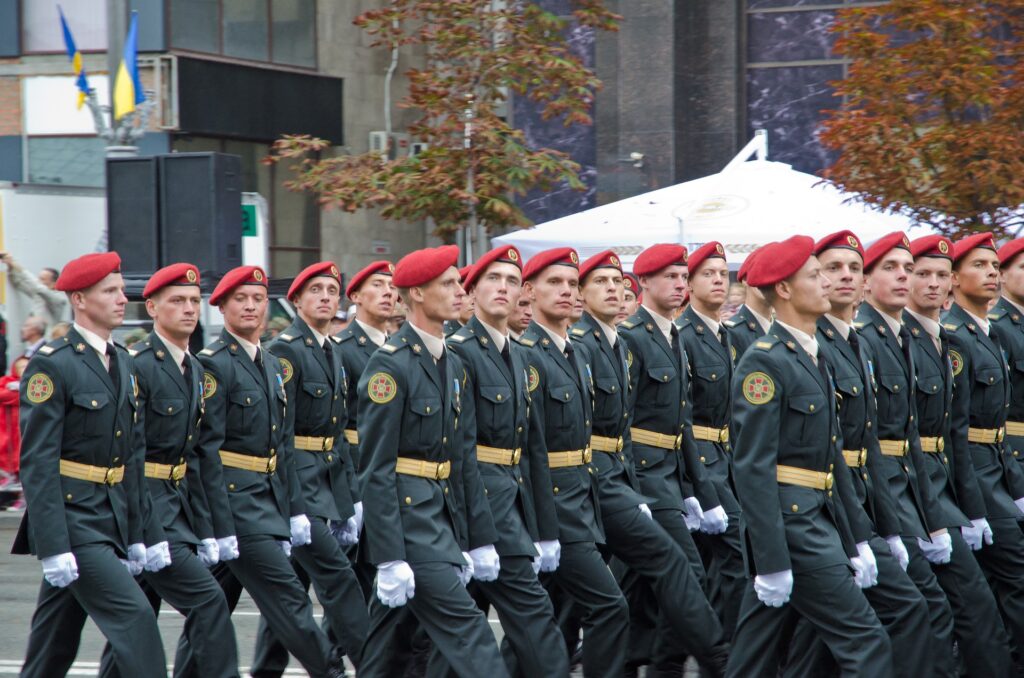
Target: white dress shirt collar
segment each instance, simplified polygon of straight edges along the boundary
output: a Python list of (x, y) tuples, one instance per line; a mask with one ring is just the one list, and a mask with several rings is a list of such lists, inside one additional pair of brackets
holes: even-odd
[(420, 338), (423, 342), (429, 353), (436, 362), (444, 355), (445, 345), (444, 339), (430, 334), (419, 328), (407, 320), (407, 322)]
[(159, 340), (164, 344), (170, 354), (171, 359), (175, 362), (181, 372), (184, 373), (184, 369), (182, 364), (188, 351), (183, 350), (154, 329), (154, 333)]
[(509, 339), (506, 335), (502, 335), (497, 329), (480, 320), (481, 325), (483, 326), (500, 353), (503, 351), (506, 344)]
[(387, 339), (387, 335), (383, 332), (361, 321), (357, 318), (355, 321), (367, 336), (371, 342), (378, 346), (378, 347), (383, 346)]
[(808, 354), (816, 365), (818, 361), (818, 352), (819, 350), (818, 343), (814, 336), (780, 321), (776, 318), (776, 322), (793, 336), (797, 342)]
[(661, 315), (645, 305), (642, 305), (648, 312), (650, 314), (670, 345), (672, 344), (672, 336), (671, 331), (673, 326), (673, 322), (672, 320)]

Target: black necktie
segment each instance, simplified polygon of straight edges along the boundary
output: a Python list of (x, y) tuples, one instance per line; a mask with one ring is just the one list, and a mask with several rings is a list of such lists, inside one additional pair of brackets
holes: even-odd
[(333, 383), (335, 376), (334, 357), (330, 339), (325, 339), (323, 346), (329, 371), (329, 377)]
[(115, 348), (112, 344), (108, 343), (106, 346), (106, 354), (108, 358), (108, 373), (113, 384), (115, 392), (118, 392), (120, 388), (120, 382), (118, 364), (118, 360)]
[(181, 365), (183, 369), (182, 375), (186, 385), (186, 392), (189, 394), (190, 402), (193, 395), (192, 380), (192, 372), (191, 363), (187, 354), (183, 358)]
[(506, 339), (505, 344), (501, 351), (501, 356), (509, 370), (510, 374), (513, 373), (513, 367), (510, 352), (510, 340)]
[(440, 357), (436, 360), (436, 367), (438, 371), (442, 403), (446, 402), (447, 396), (447, 382), (446, 359), (446, 350), (443, 350)]

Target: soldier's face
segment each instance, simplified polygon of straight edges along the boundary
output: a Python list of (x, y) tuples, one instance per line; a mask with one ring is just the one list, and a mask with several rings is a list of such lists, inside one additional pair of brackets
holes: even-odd
[(910, 252), (901, 248), (895, 248), (884, 255), (880, 261), (876, 264), (866, 278), (866, 290), (873, 304), (881, 310), (888, 313), (894, 313), (903, 309), (909, 301), (910, 295), (910, 277), (913, 273), (914, 265), (913, 258)]
[(817, 316), (827, 313), (831, 308), (829, 297), (831, 285), (827, 277), (822, 274), (822, 267), (816, 256), (811, 256), (799, 271), (782, 284), (788, 289), (789, 300), (794, 310), (804, 316)]
[(366, 313), (378, 322), (386, 322), (394, 312), (396, 295), (390, 275), (374, 274), (368, 278), (352, 296), (353, 301), (359, 309)]
[(459, 317), (460, 323), (465, 324), (473, 316), (476, 306), (476, 300), (475, 289), (471, 292), (466, 292), (462, 300)]
[(340, 303), (340, 285), (333, 277), (317, 276), (308, 281), (294, 300), (297, 311), (304, 320), (320, 324), (329, 322), (337, 313)]
[(1000, 275), (1003, 292), (1019, 303), (1024, 297), (1024, 256), (1018, 255), (1007, 265), (1000, 269)]
[(630, 317), (636, 312), (639, 305), (638, 298), (631, 290), (624, 290), (624, 300), (619, 312), (615, 318), (615, 323), (617, 324)]
[(522, 291), (521, 270), (513, 264), (502, 262), (492, 263), (477, 279), (474, 291), (476, 308), (487, 317), (509, 319), (518, 307)]
[(860, 301), (863, 291), (864, 283), (863, 260), (858, 252), (850, 249), (840, 248), (829, 248), (818, 255), (823, 275), (831, 282), (830, 301), (835, 308), (845, 308)]
[(585, 307), (596, 318), (607, 324), (612, 324), (615, 318), (622, 309), (624, 301), (624, 289), (622, 273), (615, 268), (597, 268), (588, 274), (582, 288), (582, 295)]
[(532, 320), (532, 302), (525, 294), (521, 294), (518, 302), (508, 319), (508, 324), (510, 329), (518, 333), (524, 332), (527, 327)]
[(170, 286), (161, 290), (155, 295), (146, 300), (146, 311), (153, 320), (157, 330), (163, 335), (173, 339), (187, 339), (192, 333), (197, 325), (201, 304), (201, 297), (199, 288), (195, 286)]
[(680, 265), (672, 265), (652, 275), (642, 276), (640, 281), (646, 301), (658, 310), (673, 310), (681, 307), (688, 295), (688, 267)]
[(921, 311), (935, 311), (941, 309), (949, 294), (952, 283), (952, 265), (950, 259), (933, 257), (920, 257), (915, 262), (914, 270), (911, 279), (911, 296), (915, 309)]
[(705, 260), (700, 266), (688, 279), (688, 284), (691, 297), (706, 305), (714, 308), (719, 307), (725, 303), (728, 295), (729, 275), (728, 265), (724, 259), (715, 257)]
[(93, 325), (103, 329), (110, 330), (122, 325), (127, 299), (123, 279), (120, 273), (111, 273), (88, 289), (74, 292), (71, 296), (71, 302), (76, 314), (82, 313)]
[(532, 292), (534, 307), (534, 311), (552, 320), (564, 321), (570, 319), (575, 304), (579, 281), (578, 270), (572, 267), (563, 265), (551, 265), (532, 278), (528, 285)]
[(465, 293), (461, 285), (458, 269), (450, 266), (447, 271), (440, 276), (424, 286), (410, 288), (411, 301), (419, 305), (421, 311), (429, 320), (441, 322), (458, 318), (461, 310)]
[(977, 300), (993, 300), (999, 295), (999, 270), (998, 255), (993, 250), (982, 248), (977, 248), (966, 254), (953, 274), (953, 285), (963, 294), (969, 298)]
[(220, 305), (220, 309), (224, 317), (227, 328), (235, 334), (250, 334), (260, 331), (266, 312), (268, 304), (268, 298), (266, 288), (258, 285), (247, 285), (239, 285)]

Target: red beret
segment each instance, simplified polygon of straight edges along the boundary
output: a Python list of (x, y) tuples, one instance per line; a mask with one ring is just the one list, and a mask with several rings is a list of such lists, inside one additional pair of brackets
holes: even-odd
[(491, 250), (478, 260), (474, 266), (469, 270), (464, 279), (463, 285), (467, 290), (474, 286), (476, 281), (486, 270), (492, 263), (510, 263), (522, 270), (522, 264), (521, 255), (518, 249), (513, 246), (501, 246)]
[(807, 236), (797, 235), (783, 241), (770, 243), (759, 249), (760, 254), (749, 268), (746, 276), (748, 284), (755, 287), (767, 287), (787, 279), (801, 269), (810, 257), (814, 255), (814, 240)]
[(581, 282), (591, 272), (598, 268), (613, 268), (621, 273), (622, 271), (620, 258), (611, 250), (606, 250), (589, 258), (581, 263), (579, 271)]
[(466, 280), (474, 265), (468, 265), (459, 269), (460, 283), (465, 287)]
[(238, 286), (250, 284), (267, 287), (267, 277), (263, 269), (257, 266), (240, 266), (228, 272), (220, 281), (209, 298), (210, 306), (216, 306)]
[(446, 245), (434, 248), (427, 248), (415, 251), (402, 258), (396, 266), (393, 275), (393, 282), (395, 286), (402, 288), (409, 288), (426, 284), (440, 276), (451, 267), (457, 266), (459, 254), (459, 248), (455, 245)]
[(909, 240), (903, 231), (895, 231), (884, 236), (875, 241), (866, 251), (864, 255), (864, 268), (865, 272), (869, 272), (873, 266), (892, 250), (898, 248), (910, 251), (910, 247)]
[(564, 265), (579, 269), (579, 258), (577, 253), (573, 248), (564, 247), (546, 250), (534, 255), (527, 263), (523, 270), (523, 277), (524, 281), (529, 280), (549, 266), (554, 265)]
[(746, 279), (750, 269), (756, 259), (767, 245), (763, 245), (749, 254), (741, 265), (737, 273), (737, 282), (744, 282)]
[(642, 292), (638, 279), (633, 273), (627, 272), (623, 272), (623, 283), (625, 289), (631, 292), (636, 296), (639, 296)]
[(710, 258), (718, 258), (725, 259), (725, 251), (723, 245), (717, 241), (711, 241), (706, 243), (689, 255), (688, 260), (689, 273), (693, 274), (700, 265)]
[(350, 281), (346, 289), (346, 295), (351, 297), (370, 276), (377, 274), (392, 276), (395, 270), (395, 266), (391, 262), (382, 260), (374, 262), (355, 274)]
[(313, 277), (328, 277), (334, 279), (340, 285), (340, 273), (337, 266), (332, 261), (323, 261), (311, 265), (306, 268), (297, 275), (288, 290), (287, 298), (291, 300), (292, 298), (300, 293), (305, 283)]
[(116, 252), (86, 254), (77, 258), (68, 263), (63, 269), (55, 284), (55, 289), (64, 292), (70, 292), (87, 289), (112, 273), (120, 271), (121, 260)]
[(939, 235), (928, 235), (911, 241), (910, 246), (910, 251), (914, 258), (925, 257), (930, 257), (952, 259), (952, 242), (946, 237)]
[(1006, 243), (998, 250), (998, 254), (1001, 266), (1008, 265), (1020, 253), (1024, 250), (1024, 238), (1017, 238)]
[(954, 243), (954, 250), (952, 260), (955, 264), (972, 250), (982, 248), (996, 250), (993, 235), (987, 232), (970, 235)]
[(865, 251), (859, 238), (851, 230), (842, 230), (826, 236), (817, 242), (814, 249), (814, 255), (819, 255), (824, 251), (828, 249), (848, 249), (858, 252), (863, 261), (865, 257)]
[(155, 272), (146, 285), (142, 293), (143, 298), (148, 298), (165, 287), (173, 285), (178, 286), (199, 286), (200, 276), (197, 267), (188, 263), (177, 263), (162, 268)]
[(671, 265), (687, 265), (687, 248), (681, 244), (667, 243), (652, 245), (639, 254), (634, 262), (633, 271), (638, 277), (656, 273)]

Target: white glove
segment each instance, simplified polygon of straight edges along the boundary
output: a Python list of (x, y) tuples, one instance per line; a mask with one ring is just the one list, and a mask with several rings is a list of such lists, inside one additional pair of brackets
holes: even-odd
[(905, 572), (909, 564), (909, 554), (900, 536), (895, 535), (884, 538), (892, 555)]
[(128, 570), (133, 576), (137, 576), (142, 573), (147, 561), (147, 552), (144, 543), (137, 543), (129, 545), (128, 552), (128, 556), (127, 561), (123, 561)]
[(535, 575), (540, 573), (541, 569), (541, 565), (543, 554), (539, 543), (534, 542), (534, 546), (538, 555), (532, 559), (532, 563)]
[(689, 531), (692, 532), (699, 530), (702, 521), (705, 516), (698, 499), (694, 497), (689, 497), (684, 499), (684, 503), (685, 511), (683, 512), (684, 520)]
[(414, 596), (415, 588), (415, 581), (414, 574), (410, 566), (405, 561), (389, 561), (378, 565), (376, 588), (377, 596), (381, 603), (391, 608), (403, 606)]
[(861, 586), (861, 588), (868, 588), (878, 583), (878, 570), (876, 557), (867, 541), (856, 544), (860, 559), (862, 560), (866, 567), (867, 581), (867, 586)]
[(994, 542), (994, 534), (986, 518), (982, 518), (971, 521), (974, 526), (981, 529), (983, 540), (985, 545), (992, 545)]
[(639, 510), (649, 519), (653, 520), (653, 516), (651, 511), (649, 507), (646, 503), (643, 503), (638, 505)]
[(472, 560), (474, 573), (474, 578), (480, 581), (494, 581), (498, 579), (500, 568), (500, 561), (499, 556), (492, 544), (472, 549), (469, 553)]
[(1014, 500), (1014, 503), (1020, 512), (1024, 515), (1024, 497)]
[(54, 587), (62, 588), (67, 586), (77, 579), (79, 574), (76, 558), (73, 553), (69, 552), (48, 557), (42, 559), (42, 567), (45, 580)]
[(456, 574), (460, 582), (463, 586), (467, 586), (474, 574), (474, 566), (472, 558), (468, 552), (462, 552), (462, 554), (466, 564), (463, 566), (455, 566)]
[(794, 583), (792, 570), (787, 570), (780, 572), (754, 576), (754, 588), (758, 597), (767, 607), (780, 607), (789, 601)]
[(981, 549), (985, 544), (990, 545), (993, 543), (993, 536), (991, 528), (986, 518), (971, 520), (971, 526), (962, 526), (961, 530), (964, 540), (972, 550), (976, 551)]
[(937, 564), (945, 564), (950, 562), (952, 551), (952, 545), (950, 536), (946, 531), (939, 534), (933, 534), (930, 541), (918, 538), (918, 544), (926, 558), (930, 563)]
[(553, 572), (558, 568), (560, 559), (561, 546), (559, 540), (540, 541), (538, 544), (541, 552), (540, 563), (540, 568), (542, 572)]
[(704, 512), (701, 521), (701, 531), (710, 534), (720, 534), (725, 532), (728, 526), (728, 517), (723, 508), (719, 505)]
[(219, 562), (219, 548), (218, 541), (213, 538), (207, 538), (201, 540), (197, 550), (197, 555), (202, 563), (207, 567), (211, 567)]
[(288, 540), (277, 540), (286, 558), (290, 558), (292, 551), (292, 543)]
[(357, 541), (363, 525), (363, 504), (361, 501), (354, 503), (354, 507), (355, 515), (348, 520), (354, 521)]
[(332, 521), (330, 528), (332, 534), (340, 545), (347, 546), (358, 543), (358, 531), (354, 517), (350, 517), (343, 523), (336, 521)]
[(163, 541), (146, 548), (145, 565), (145, 570), (151, 572), (156, 572), (171, 564), (171, 555), (169, 549), (169, 545), (167, 541)]
[(219, 551), (219, 561), (226, 561), (235, 559), (239, 557), (239, 547), (237, 537), (233, 535), (226, 537), (216, 539)]
[(296, 546), (301, 546), (311, 544), (311, 524), (305, 513), (290, 517), (290, 523), (291, 545)]

